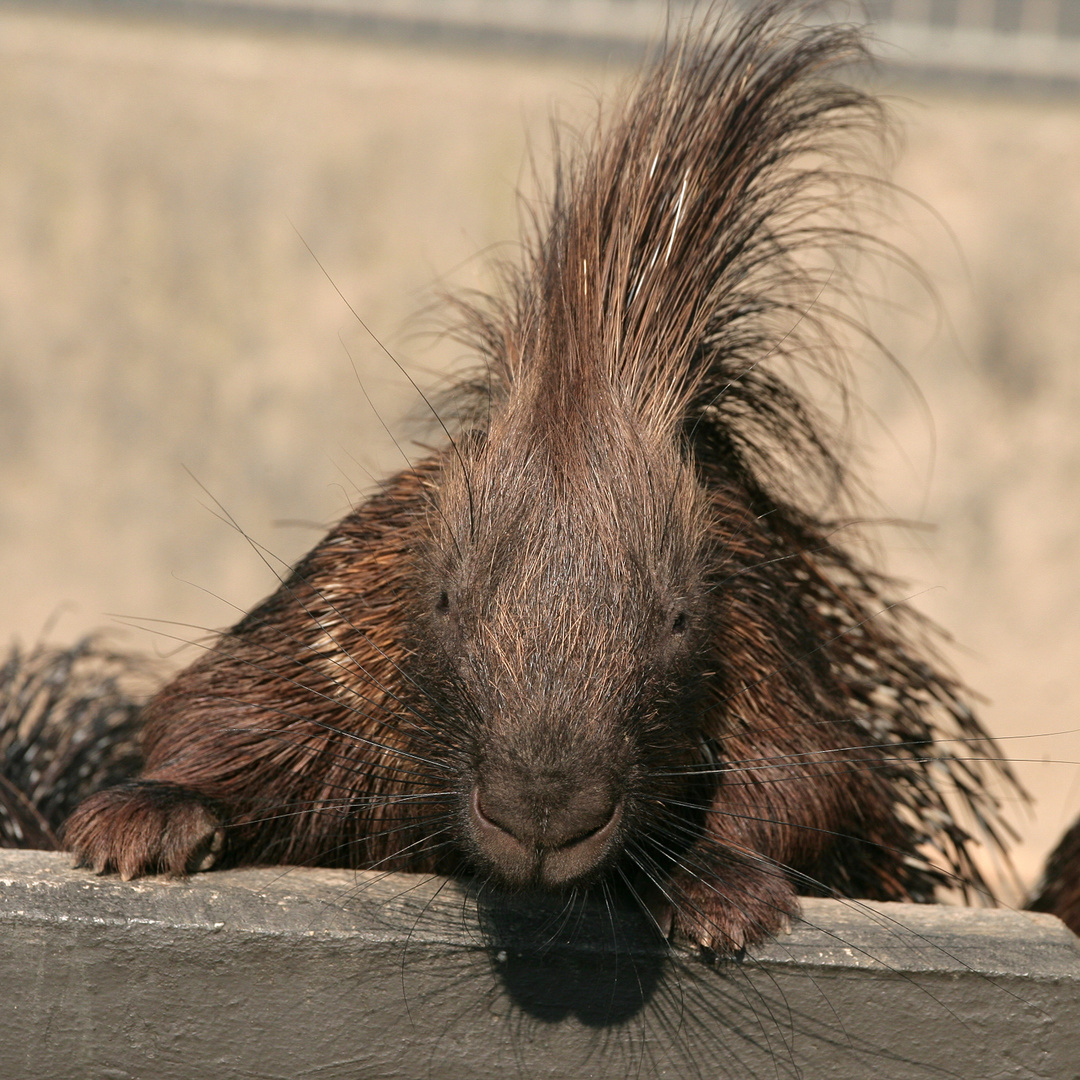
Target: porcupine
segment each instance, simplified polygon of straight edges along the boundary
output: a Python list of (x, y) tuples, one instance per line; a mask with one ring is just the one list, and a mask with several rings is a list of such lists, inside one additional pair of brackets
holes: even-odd
[(507, 888), (561, 890), (614, 881), (637, 897), (662, 929), (724, 953), (774, 933), (798, 910), (798, 893), (930, 902), (940, 886), (985, 887), (971, 854), (974, 831), (1000, 841), (1002, 828), (990, 782), (1009, 774), (955, 681), (934, 660), (927, 626), (849, 546), (843, 516), (815, 509), (820, 491), (846, 492), (848, 472), (798, 385), (799, 366), (835, 363), (827, 296), (848, 248), (871, 244), (847, 216), (858, 195), (854, 156), (882, 125), (878, 102), (840, 80), (836, 69), (864, 57), (860, 34), (850, 27), (801, 25), (783, 2), (757, 6), (727, 31), (710, 21), (671, 45), (616, 115), (558, 158), (553, 192), (496, 297), (457, 301), (457, 332), (482, 362), (482, 376), (462, 379), (447, 444), (383, 484), (292, 569), (279, 588), (155, 695), (142, 712), (142, 774), (89, 796), (67, 821), (62, 838), (79, 863), (126, 877), (256, 863), (313, 864), (474, 875)]

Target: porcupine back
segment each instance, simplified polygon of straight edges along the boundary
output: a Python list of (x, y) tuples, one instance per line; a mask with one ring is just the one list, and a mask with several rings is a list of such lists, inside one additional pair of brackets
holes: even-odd
[[(551, 884), (627, 862), (689, 918), (684, 928), (703, 944), (730, 948), (774, 928), (790, 907), (759, 885), (744, 888), (734, 867), (787, 875), (801, 891), (928, 901), (941, 883), (983, 884), (968, 852), (972, 824), (994, 840), (1001, 830), (988, 782), (1005, 771), (954, 682), (926, 659), (925, 624), (840, 542), (842, 521), (826, 519), (816, 505), (823, 490), (843, 491), (845, 471), (791, 377), (800, 365), (829, 366), (827, 290), (841, 281), (835, 252), (861, 244), (847, 217), (857, 183), (851, 155), (881, 124), (874, 100), (833, 80), (836, 69), (863, 57), (856, 31), (795, 25), (782, 3), (759, 6), (729, 33), (708, 25), (671, 47), (626, 105), (558, 160), (555, 190), (497, 298), (459, 304), (459, 333), (483, 358), (483, 377), (461, 383), (462, 426), (450, 445), (392, 480), (334, 529), (263, 602), (147, 706), (142, 779), (84, 803), (65, 836), (83, 862), (132, 874), (203, 866), (211, 826), (225, 828), (218, 863), (301, 862), (452, 872), (466, 862), (508, 880), (542, 873), (498, 848), (507, 834), (547, 850), (609, 830), (620, 842), (550, 875)], [(749, 906), (748, 926), (702, 927), (699, 885), (726, 880), (721, 906)]]
[(58, 847), (57, 832), (78, 802), (97, 790), (135, 775), (141, 763), (137, 740), (139, 710), (154, 681), (145, 661), (118, 651), (99, 638), (88, 637), (65, 649), (40, 644), (27, 650), (14, 645), (0, 664), (0, 847), (51, 849)]

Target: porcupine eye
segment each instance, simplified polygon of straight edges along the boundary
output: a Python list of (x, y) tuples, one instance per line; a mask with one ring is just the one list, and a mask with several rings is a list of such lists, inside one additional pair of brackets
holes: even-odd
[(435, 604), (435, 609), (437, 613), (444, 614), (449, 611), (450, 602), (448, 593), (445, 589), (440, 592)]
[(675, 636), (680, 636), (685, 633), (687, 628), (688, 618), (685, 611), (680, 611), (675, 615), (671, 625), (671, 633)]

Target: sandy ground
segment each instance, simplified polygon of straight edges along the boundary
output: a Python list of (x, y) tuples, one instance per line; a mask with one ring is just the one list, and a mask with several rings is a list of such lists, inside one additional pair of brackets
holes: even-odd
[[(230, 622), (274, 585), (260, 554), (222, 518), (217, 502), (281, 563), (292, 561), (376, 478), (402, 462), (360, 389), (353, 366), (390, 429), (402, 434), (416, 395), (352, 316), (304, 246), (309, 245), (356, 310), (418, 380), (428, 384), (459, 356), (455, 347), (416, 336), (438, 286), (488, 283), (479, 251), (511, 253), (529, 145), (543, 171), (552, 107), (571, 119), (590, 115), (596, 92), (621, 74), (598, 65), (349, 43), (0, 12), (0, 581), (0, 636), (68, 640), (86, 629), (113, 625), (133, 647), (159, 650), (178, 663), (177, 642)], [(866, 409), (855, 439), (879, 513), (935, 524), (935, 531), (876, 529), (874, 538), (892, 570), (911, 580), (915, 602), (955, 635), (954, 666), (988, 699), (984, 713), (1036, 800), (1030, 812), (1016, 806), (1019, 870), (1030, 884), (1047, 850), (1080, 807), (1080, 574), (1076, 552), (1080, 529), (1080, 103), (944, 95), (897, 89), (906, 142), (895, 179), (922, 201), (899, 199), (892, 237), (928, 271), (941, 305), (903, 274), (887, 272), (867, 284), (887, 300), (868, 315), (919, 388), (919, 395), (882, 361), (856, 365)]]

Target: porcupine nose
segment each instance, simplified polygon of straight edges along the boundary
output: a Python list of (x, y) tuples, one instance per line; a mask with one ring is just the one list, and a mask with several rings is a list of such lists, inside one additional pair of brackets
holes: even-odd
[(558, 776), (524, 777), (497, 775), (484, 778), (472, 791), (470, 814), (474, 836), (481, 850), (505, 880), (513, 884), (533, 883), (549, 887), (569, 884), (588, 875), (603, 860), (616, 832), (622, 809), (607, 784), (598, 780), (573, 785)]

